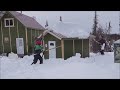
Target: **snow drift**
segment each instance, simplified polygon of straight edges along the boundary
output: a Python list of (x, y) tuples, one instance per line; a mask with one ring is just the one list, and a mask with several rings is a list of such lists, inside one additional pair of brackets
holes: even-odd
[(36, 63), (38, 64), (32, 65), (31, 64), (33, 60), (33, 55), (29, 56), (25, 56), (22, 58), (18, 58), (14, 57), (14, 55), (15, 54), (10, 55), (13, 56), (12, 58), (6, 57), (4, 56), (0, 58), (0, 78), (3, 79), (120, 79), (120, 63), (114, 63), (114, 57), (113, 52), (109, 52), (111, 53), (105, 53), (105, 55), (95, 54), (91, 53), (89, 58), (80, 58), (80, 54), (76, 54), (76, 56), (74, 56), (66, 60), (60, 59), (52, 59), (44, 60), (44, 63), (42, 64)]

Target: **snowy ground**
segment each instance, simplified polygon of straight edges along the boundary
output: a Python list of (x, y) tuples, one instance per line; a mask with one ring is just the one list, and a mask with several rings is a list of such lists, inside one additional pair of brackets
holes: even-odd
[(8, 57), (0, 57), (0, 78), (3, 79), (120, 79), (120, 63), (114, 63), (114, 57), (113, 52), (108, 52), (110, 53), (105, 53), (104, 57), (98, 54), (92, 54), (92, 52), (89, 58), (82, 59), (84, 58), (79, 58), (79, 54), (75, 55), (77, 56), (72, 57), (67, 60), (59, 59), (54, 59), (44, 60), (44, 64), (40, 64), (38, 63), (35, 65), (29, 65), (31, 64), (33, 60), (33, 56), (26, 56), (23, 58), (18, 58), (16, 55), (12, 54)]

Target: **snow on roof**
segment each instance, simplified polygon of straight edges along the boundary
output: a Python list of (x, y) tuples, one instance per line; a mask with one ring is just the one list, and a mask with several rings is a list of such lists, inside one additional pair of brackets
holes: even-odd
[(120, 43), (120, 39), (114, 42), (115, 43)]
[(72, 38), (76, 37), (81, 38), (88, 38), (89, 37), (89, 33), (81, 29), (79, 24), (76, 24), (68, 22), (60, 22), (59, 20), (59, 22), (55, 24), (52, 28), (54, 30), (56, 30), (54, 31), (62, 34), (68, 37)]

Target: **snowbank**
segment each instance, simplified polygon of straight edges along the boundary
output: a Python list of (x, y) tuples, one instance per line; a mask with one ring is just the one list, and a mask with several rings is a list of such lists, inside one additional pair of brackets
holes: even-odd
[(9, 53), (8, 57), (11, 59), (18, 59), (18, 55), (13, 53), (12, 51), (11, 53)]
[(115, 43), (120, 43), (120, 39), (114, 42)]
[[(108, 53), (105, 53), (105, 55), (100, 55), (99, 53), (97, 54), (91, 53), (89, 58), (80, 58), (80, 54), (75, 54), (77, 55), (66, 60), (60, 59), (50, 59), (44, 60), (44, 64), (40, 64), (38, 63), (34, 65), (31, 65), (31, 64), (33, 60), (33, 56), (24, 56), (23, 58), (11, 59), (8, 57), (3, 56), (5, 57), (0, 58), (1, 69), (0, 70), (1, 77), (0, 78), (5, 79), (120, 79), (120, 63), (114, 63), (114, 53), (112, 52)], [(13, 56), (14, 58), (14, 54), (10, 56), (12, 57)]]

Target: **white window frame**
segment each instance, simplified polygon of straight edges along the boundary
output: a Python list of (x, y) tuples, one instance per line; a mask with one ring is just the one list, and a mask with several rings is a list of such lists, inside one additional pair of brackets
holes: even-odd
[[(5, 18), (4, 21), (5, 27), (15, 27), (14, 26), (14, 18)], [(7, 26), (6, 24), (6, 20), (9, 20), (9, 25)], [(10, 20), (12, 20), (13, 21), (13, 25), (10, 25)]]

